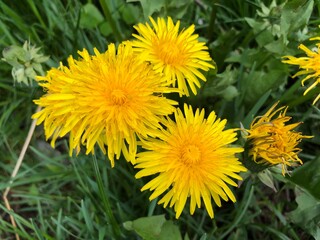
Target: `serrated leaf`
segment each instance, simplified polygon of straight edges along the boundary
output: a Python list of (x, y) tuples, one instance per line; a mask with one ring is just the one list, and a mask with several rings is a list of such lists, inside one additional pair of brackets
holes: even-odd
[(295, 210), (291, 212), (287, 215), (289, 219), (300, 227), (304, 229), (309, 233), (315, 237), (315, 239), (319, 239), (320, 235), (320, 226), (319, 228), (318, 224), (320, 221), (320, 201), (316, 199), (312, 196), (306, 192), (302, 191), (296, 198), (296, 203), (297, 201), (298, 206)]
[(293, 1), (288, 1), (284, 6), (282, 10), (282, 12), (280, 20), (280, 27), (281, 33), (284, 38), (285, 42), (287, 38), (287, 35), (294, 32), (298, 29), (304, 26), (308, 23), (310, 17), (313, 10), (314, 1), (312, 0), (291, 0)]
[(266, 22), (258, 21), (254, 19), (250, 18), (245, 18), (245, 19), (248, 24), (253, 30), (253, 31), (256, 36), (255, 38), (258, 44), (262, 47), (265, 45), (274, 41), (274, 38), (270, 30), (270, 28)]

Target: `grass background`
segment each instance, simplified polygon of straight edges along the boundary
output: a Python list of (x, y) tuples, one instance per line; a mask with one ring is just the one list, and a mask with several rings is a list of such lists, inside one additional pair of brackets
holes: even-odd
[[(26, 40), (40, 48), (41, 52), (51, 58), (42, 66), (46, 70), (58, 66), (60, 61), (64, 63), (69, 55), (77, 56), (77, 51), (85, 48), (92, 53), (94, 47), (103, 52), (109, 43), (118, 43), (131, 37), (134, 24), (147, 21), (148, 16), (172, 16), (175, 20), (181, 19), (182, 28), (194, 24), (201, 40), (206, 41), (218, 69), (207, 74), (208, 81), (203, 85), (198, 95), (187, 98), (179, 99), (180, 103), (187, 102), (194, 106), (216, 111), (219, 117), (228, 118), (228, 127), (239, 127), (240, 122), (247, 128), (255, 116), (260, 115), (278, 99), (281, 105), (289, 105), (288, 115), (293, 117), (292, 122), (303, 121), (299, 129), (305, 135), (314, 135), (313, 139), (306, 139), (299, 145), (303, 150), (299, 156), (304, 162), (303, 166), (295, 169), (290, 176), (283, 177), (278, 168), (271, 168), (259, 174), (249, 173), (244, 175), (245, 180), (238, 189), (233, 189), (237, 198), (237, 203), (224, 202), (221, 208), (215, 207), (215, 218), (211, 220), (204, 209), (197, 209), (193, 217), (189, 215), (187, 206), (179, 220), (175, 220), (173, 211), (148, 200), (149, 192), (139, 192), (146, 180), (133, 178), (136, 170), (121, 158), (111, 170), (109, 160), (98, 151), (96, 156), (81, 154), (77, 157), (69, 157), (67, 139), (60, 139), (53, 150), (45, 140), (42, 126), (37, 127), (22, 165), (11, 186), (9, 197), (13, 212), (9, 212), (0, 199), (0, 239), (14, 239), (16, 233), (23, 239), (240, 239), (320, 239), (320, 162), (319, 107), (310, 105), (319, 91), (319, 87), (303, 97), (304, 88), (300, 86), (299, 78), (291, 78), (298, 68), (281, 63), (282, 56), (289, 55), (303, 56), (302, 52), (297, 47), (301, 42), (311, 48), (315, 45), (307, 39), (320, 34), (319, 21), (320, 2), (316, 0), (269, 1), (247, 0), (220, 1), (216, 0), (179, 0), (175, 1), (121, 0), (80, 1), (76, 0), (34, 0), (18, 1), (0, 0), (0, 51), (12, 45), (21, 46)], [(13, 82), (10, 65), (1, 60), (0, 67), (0, 189), (1, 195), (6, 188), (31, 124), (31, 116), (36, 108), (32, 101), (44, 93), (34, 82), (32, 86)], [(134, 221), (133, 230), (129, 231), (122, 224), (128, 221)], [(15, 230), (9, 220), (9, 214), (13, 215), (18, 226)], [(157, 238), (157, 230), (162, 232)], [(166, 219), (158, 216), (164, 214)], [(240, 138), (239, 144), (244, 144)]]

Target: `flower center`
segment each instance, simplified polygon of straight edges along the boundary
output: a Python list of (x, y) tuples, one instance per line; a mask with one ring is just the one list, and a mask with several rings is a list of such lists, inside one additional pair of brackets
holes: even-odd
[(181, 64), (181, 63), (183, 60), (183, 56), (181, 50), (177, 44), (169, 41), (165, 41), (158, 44), (158, 57), (166, 64), (172, 65), (176, 65)]
[(188, 145), (184, 147), (182, 153), (182, 160), (184, 163), (191, 164), (195, 163), (199, 161), (201, 157), (201, 152), (199, 148), (195, 145)]
[(114, 104), (117, 105), (122, 105), (126, 103), (127, 101), (127, 97), (124, 91), (120, 89), (117, 89), (113, 90), (111, 94), (111, 98)]

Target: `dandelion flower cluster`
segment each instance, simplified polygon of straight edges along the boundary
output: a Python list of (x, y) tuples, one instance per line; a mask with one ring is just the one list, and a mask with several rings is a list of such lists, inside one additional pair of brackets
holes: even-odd
[(148, 151), (138, 153), (135, 167), (141, 170), (136, 174), (136, 178), (140, 178), (157, 174), (154, 178), (143, 187), (141, 191), (149, 189), (153, 192), (149, 199), (151, 200), (163, 194), (164, 195), (157, 204), (173, 206), (176, 213), (176, 218), (178, 218), (182, 212), (188, 198), (190, 197), (190, 214), (194, 213), (196, 206), (201, 207), (201, 199), (202, 199), (210, 217), (213, 218), (214, 214), (211, 201), (212, 197), (217, 206), (221, 206), (221, 198), (226, 201), (230, 199), (234, 202), (237, 200), (227, 184), (237, 187), (237, 183), (230, 178), (239, 180), (243, 179), (237, 173), (246, 170), (234, 155), (243, 151), (242, 147), (231, 147), (228, 145), (237, 140), (236, 134), (234, 129), (223, 130), (226, 124), (226, 120), (217, 119), (216, 114), (212, 111), (206, 120), (204, 117), (204, 110), (197, 109), (194, 115), (191, 105), (189, 108), (185, 103), (184, 108), (184, 116), (180, 109), (177, 109), (174, 114), (175, 122), (168, 118), (163, 122), (165, 129), (161, 129), (155, 134), (157, 138), (149, 138), (142, 141), (142, 146)]
[(163, 93), (171, 92), (166, 80), (153, 71), (149, 64), (136, 57), (130, 45), (126, 44), (120, 44), (117, 50), (114, 44), (109, 44), (107, 52), (101, 53), (94, 48), (95, 56), (90, 56), (86, 49), (79, 53), (82, 59), (76, 60), (70, 56), (68, 60), (68, 67), (61, 64), (58, 69), (53, 68), (43, 77), (38, 77), (39, 84), (46, 90), (46, 94), (34, 102), (44, 108), (32, 116), (37, 120), (37, 124), (44, 122), (45, 135), (47, 139), (52, 137), (51, 143), (53, 147), (57, 138), (62, 137), (69, 133), (70, 155), (75, 148), (79, 152), (81, 145), (85, 145), (87, 154), (94, 151), (94, 147), (97, 143), (105, 154), (106, 153), (105, 144), (112, 167), (114, 163), (114, 154), (118, 160), (122, 151), (127, 160), (134, 162), (137, 147), (136, 135), (147, 137), (154, 130), (160, 127), (159, 123), (162, 117), (172, 113), (176, 102), (162, 96)]
[(275, 165), (282, 164), (282, 174), (287, 173), (287, 166), (292, 166), (298, 163), (302, 164), (302, 160), (297, 156), (301, 149), (297, 147), (302, 138), (309, 138), (309, 136), (304, 136), (299, 132), (292, 130), (302, 123), (301, 122), (290, 124), (286, 123), (292, 118), (286, 115), (288, 107), (283, 106), (275, 110), (278, 103), (275, 103), (263, 116), (255, 118), (251, 125), (249, 130), (247, 130), (248, 134), (247, 138), (250, 144), (249, 149), (249, 155), (252, 156), (253, 160), (258, 163), (270, 165)]
[[(284, 63), (286, 63), (294, 65), (298, 65), (301, 70), (296, 73), (293, 77), (299, 76), (308, 74), (307, 75), (301, 82), (302, 86), (304, 86), (305, 82), (310, 79), (314, 79), (314, 81), (307, 89), (304, 93), (305, 96), (309, 91), (317, 86), (320, 82), (320, 42), (315, 45), (317, 46), (317, 50), (313, 51), (309, 49), (304, 45), (300, 43), (299, 48), (301, 49), (305, 52), (307, 56), (303, 57), (299, 57), (299, 58), (291, 56), (285, 56), (286, 60), (283, 60)], [(320, 98), (320, 94), (319, 93), (313, 102), (314, 105)], [(314, 37), (316, 38), (312, 38), (309, 40), (320, 40), (320, 37)]]
[[(178, 219), (190, 197), (190, 213), (194, 214), (196, 207), (200, 208), (203, 203), (210, 217), (214, 217), (212, 198), (217, 206), (221, 206), (221, 200), (236, 202), (235, 197), (229, 186), (237, 186), (236, 180), (243, 180), (239, 174), (247, 170), (235, 155), (244, 149), (230, 146), (237, 140), (235, 129), (224, 130), (227, 121), (218, 119), (213, 111), (206, 119), (204, 110), (197, 109), (194, 114), (192, 107), (184, 104), (184, 112), (174, 107), (178, 102), (166, 98), (165, 94), (175, 92), (189, 96), (189, 87), (194, 94), (201, 85), (200, 80), (207, 81), (202, 72), (214, 68), (211, 58), (204, 43), (198, 41), (198, 35), (194, 34), (194, 24), (179, 32), (180, 22), (174, 24), (172, 19), (157, 18), (157, 22), (150, 17), (151, 27), (148, 23), (135, 25), (138, 34), (134, 34), (135, 40), (122, 42), (117, 49), (114, 44), (110, 44), (106, 52), (102, 53), (94, 49), (95, 55), (90, 55), (86, 49), (79, 53), (80, 60), (69, 57), (67, 66), (60, 64), (60, 68), (53, 68), (45, 75), (36, 79), (46, 92), (41, 98), (33, 101), (43, 109), (32, 116), (39, 124), (43, 123), (46, 137), (51, 139), (51, 144), (54, 148), (57, 138), (69, 135), (70, 156), (75, 149), (77, 155), (84, 146), (87, 154), (94, 153), (96, 144), (106, 154), (114, 167), (114, 158), (119, 159), (121, 154), (139, 170), (135, 177), (140, 178), (148, 176), (154, 177), (141, 189), (153, 191), (149, 200), (162, 196), (158, 203), (173, 207)], [(137, 153), (138, 144), (146, 150)], [(169, 115), (174, 113), (173, 120)]]
[(194, 34), (195, 27), (192, 25), (186, 29), (179, 32), (180, 22), (179, 20), (175, 25), (169, 16), (166, 22), (164, 18), (158, 18), (157, 22), (151, 17), (149, 17), (152, 27), (147, 23), (134, 26), (138, 33), (133, 35), (137, 40), (133, 41), (134, 50), (142, 55), (144, 59), (152, 64), (155, 71), (164, 75), (173, 86), (177, 85), (183, 95), (189, 96), (188, 84), (193, 93), (197, 95), (197, 91), (196, 87), (200, 88), (200, 80), (205, 81), (207, 80), (200, 70), (207, 71), (214, 66), (210, 63), (212, 60), (207, 50), (208, 49), (204, 42), (198, 42), (198, 34)]

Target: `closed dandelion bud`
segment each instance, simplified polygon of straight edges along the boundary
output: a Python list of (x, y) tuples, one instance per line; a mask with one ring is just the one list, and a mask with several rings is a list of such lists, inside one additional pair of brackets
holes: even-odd
[(247, 140), (245, 153), (247, 154), (245, 162), (245, 166), (254, 172), (258, 172), (270, 166), (279, 165), (282, 167), (282, 174), (285, 175), (288, 171), (287, 167), (291, 167), (302, 164), (304, 162), (297, 156), (301, 150), (297, 146), (303, 138), (310, 138), (313, 136), (305, 136), (300, 133), (293, 130), (302, 123), (301, 122), (290, 124), (286, 123), (292, 118), (286, 115), (288, 107), (284, 106), (275, 110), (278, 103), (277, 101), (263, 116), (256, 117), (251, 124), (250, 129), (246, 130), (247, 134), (245, 137)]

